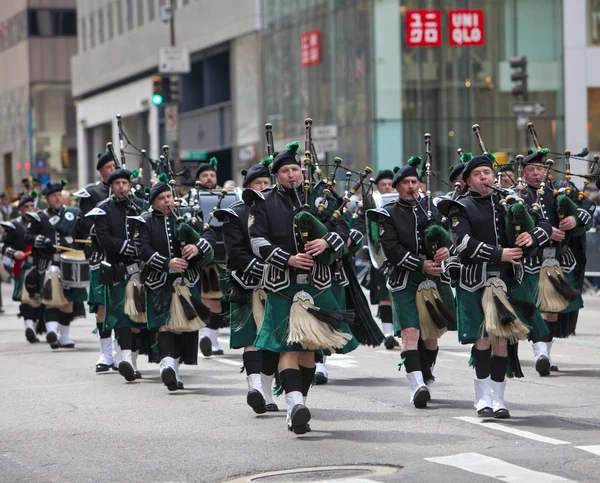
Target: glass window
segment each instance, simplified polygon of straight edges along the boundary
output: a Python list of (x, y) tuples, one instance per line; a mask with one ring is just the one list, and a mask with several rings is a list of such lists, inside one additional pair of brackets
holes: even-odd
[(81, 27), (80, 46), (81, 52), (85, 52), (87, 49), (87, 37), (86, 20), (84, 16), (82, 19), (81, 17)]
[(77, 36), (77, 31), (76, 26), (77, 20), (75, 10), (49, 9), (29, 9), (27, 13), (28, 21), (28, 28), (29, 36), (37, 37), (38, 36), (46, 37), (53, 36)]
[(154, 21), (155, 17), (155, 0), (148, 0), (147, 10), (148, 14), (148, 21), (150, 22)]
[(133, 0), (126, 0), (126, 16), (127, 30), (132, 30), (134, 24), (133, 15)]
[(115, 4), (117, 16), (117, 27), (118, 35), (122, 35), (124, 30), (123, 16), (123, 12), (122, 8), (123, 8), (121, 0), (117, 0)]
[(137, 25), (139, 26), (143, 25), (144, 21), (144, 1), (142, 0), (137, 0), (137, 16), (138, 20)]
[(114, 35), (113, 13), (113, 5), (114, 4), (110, 3), (107, 6), (107, 28), (108, 40), (112, 39)]
[(98, 13), (98, 24), (99, 44), (105, 43), (104, 42), (104, 10), (101, 8), (99, 8)]
[(600, 46), (600, 0), (588, 0), (589, 10), (589, 16), (588, 14), (589, 22), (589, 44), (593, 46)]

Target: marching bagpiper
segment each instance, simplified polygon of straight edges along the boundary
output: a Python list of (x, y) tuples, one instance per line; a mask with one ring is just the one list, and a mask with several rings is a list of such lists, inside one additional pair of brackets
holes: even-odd
[[(267, 292), (264, 320), (254, 344), (259, 349), (280, 353), (279, 371), (286, 400), (288, 429), (296, 434), (303, 434), (309, 431), (310, 412), (304, 404), (315, 373), (314, 352), (337, 351), (345, 353), (355, 349), (358, 344), (351, 334), (348, 325), (337, 317), (342, 315), (330, 289), (332, 277), (330, 267), (314, 259), (330, 248), (337, 254), (345, 245), (345, 240), (335, 232), (330, 232), (304, 244), (298, 244), (298, 238), (303, 236), (297, 226), (297, 215), (303, 208), (298, 189), (302, 182), (302, 171), (297, 156), (298, 143), (292, 143), (274, 159), (272, 169), (277, 181), (276, 187), (256, 193), (253, 198), (248, 225), (253, 253), (266, 262), (264, 285)], [(320, 320), (329, 317), (336, 328)], [(308, 177), (304, 179), (305, 186), (310, 186), (311, 182)]]
[(100, 343), (101, 353), (95, 367), (97, 373), (108, 372), (112, 366), (117, 367), (120, 360), (115, 361), (113, 357), (113, 348), (112, 331), (103, 327), (105, 317), (104, 294), (103, 289), (99, 282), (99, 269), (102, 258), (102, 251), (99, 246), (93, 229), (94, 223), (94, 218), (85, 216), (95, 208), (97, 204), (109, 197), (110, 191), (108, 180), (109, 176), (117, 168), (113, 153), (110, 149), (109, 152), (100, 155), (96, 164), (96, 169), (99, 173), (100, 180), (77, 191), (72, 195), (80, 198), (77, 224), (78, 236), (82, 239), (89, 239), (91, 243), (84, 248), (84, 252), (89, 263), (90, 271), (90, 276), (88, 300), (90, 311), (96, 314), (96, 324)]
[(141, 378), (141, 374), (137, 368), (137, 357), (139, 350), (141, 330), (145, 325), (145, 318), (132, 320), (126, 312), (126, 287), (132, 277), (137, 277), (139, 269), (135, 244), (133, 239), (134, 231), (133, 226), (134, 222), (127, 217), (138, 216), (143, 208), (143, 200), (129, 195), (131, 187), (131, 172), (125, 169), (117, 169), (109, 175), (107, 183), (112, 193), (110, 197), (100, 203), (86, 216), (93, 217), (95, 223), (94, 227), (99, 246), (103, 251), (103, 261), (101, 265), (99, 280), (104, 288), (104, 300), (105, 313), (103, 331), (109, 333), (114, 329), (117, 336), (117, 341), (121, 350), (122, 358), (118, 366), (119, 373), (129, 382)]
[[(249, 390), (246, 399), (249, 406), (258, 414), (279, 409), (272, 399), (272, 387), (279, 357), (277, 353), (266, 351), (258, 351), (253, 344), (256, 338), (257, 330), (261, 326), (264, 313), (263, 307), (265, 294), (261, 287), (264, 269), (264, 262), (253, 254), (248, 232), (249, 208), (242, 200), (225, 209), (217, 210), (214, 214), (217, 219), (223, 222), (223, 235), (232, 290), (230, 300), (230, 348), (235, 349), (244, 348), (243, 365), (246, 371)], [(242, 188), (258, 192), (270, 186), (269, 158), (241, 173), (245, 175)]]
[(25, 275), (28, 271), (35, 270), (32, 264), (33, 260), (31, 243), (27, 239), (27, 234), (31, 221), (28, 214), (33, 213), (35, 197), (31, 195), (25, 195), (20, 198), (18, 206), (19, 216), (13, 220), (0, 222), (6, 231), (0, 243), (0, 253), (13, 261), (14, 288), (12, 297), (13, 301), (20, 302), (19, 311), (24, 320), (26, 340), (31, 343), (40, 342), (36, 335), (41, 309), (41, 302), (28, 294), (24, 286)]
[(475, 407), (480, 417), (510, 418), (510, 414), (504, 401), (509, 354), (507, 343), (513, 343), (525, 337), (529, 330), (521, 321), (518, 314), (508, 300), (514, 278), (522, 275), (521, 260), (524, 248), (538, 245), (547, 237), (550, 230), (548, 222), (542, 217), (538, 217), (535, 231), (521, 233), (516, 239), (516, 247), (508, 247), (505, 219), (499, 196), (494, 189), (495, 176), (492, 159), (485, 154), (471, 159), (463, 170), (463, 177), (469, 188), (468, 194), (457, 199), (449, 210), (452, 240), (458, 254), (458, 260), (451, 258), (445, 264), (447, 270), (457, 269), (459, 275), (450, 277), (457, 280), (456, 290), (458, 329), (459, 341), (463, 344), (473, 343), (472, 358), (475, 369)]
[[(195, 231), (187, 231), (197, 238), (187, 244), (183, 239), (183, 234), (178, 225), (172, 189), (166, 182), (159, 181), (150, 188), (149, 199), (152, 209), (141, 216), (136, 218), (138, 222), (135, 239), (138, 256), (145, 266), (140, 278), (147, 288), (145, 313), (147, 318), (147, 327), (158, 331), (158, 356), (162, 381), (170, 392), (184, 387), (179, 374), (180, 361), (186, 364), (197, 364), (198, 342), (198, 330), (204, 326), (203, 320), (207, 315), (201, 305), (197, 284), (200, 280), (201, 266), (192, 266), (192, 260), (198, 257), (205, 258), (212, 254), (216, 238), (212, 230), (205, 230), (201, 239)], [(183, 228), (189, 227), (182, 223)]]

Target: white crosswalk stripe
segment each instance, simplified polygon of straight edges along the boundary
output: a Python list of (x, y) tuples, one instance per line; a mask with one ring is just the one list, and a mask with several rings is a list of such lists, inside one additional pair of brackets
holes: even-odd
[(554, 445), (567, 445), (572, 443), (540, 435), (535, 433), (514, 428), (508, 426), (509, 423), (500, 424), (491, 422), (488, 422), (478, 418), (472, 417), (455, 417), (455, 419), (478, 425), (490, 429), (508, 433), (525, 438)]
[(555, 475), (536, 471), (477, 453), (464, 453), (440, 457), (425, 458), (426, 461), (453, 467), (472, 473), (497, 479), (503, 481), (513, 483), (565, 483), (574, 481)]

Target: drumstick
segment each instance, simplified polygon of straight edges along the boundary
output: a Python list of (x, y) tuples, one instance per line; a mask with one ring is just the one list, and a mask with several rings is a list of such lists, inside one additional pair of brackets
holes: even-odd
[(67, 251), (79, 251), (73, 248), (67, 247), (66, 247), (54, 244), (53, 247), (56, 249)]
[(91, 244), (92, 242), (91, 240), (87, 239), (74, 239), (74, 242), (79, 243)]

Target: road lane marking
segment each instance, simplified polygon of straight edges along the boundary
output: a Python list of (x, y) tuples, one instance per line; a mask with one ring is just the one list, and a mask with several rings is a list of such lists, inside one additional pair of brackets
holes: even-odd
[(476, 453), (464, 453), (449, 456), (428, 458), (423, 458), (427, 461), (457, 468), (476, 474), (486, 476), (510, 483), (567, 483), (574, 481), (547, 473), (540, 472), (509, 463), (499, 459), (490, 457)]
[(589, 446), (577, 446), (574, 448), (580, 449), (593, 454), (598, 455), (600, 456), (600, 445), (593, 445)]
[(554, 445), (572, 444), (569, 442), (560, 440), (536, 434), (531, 432), (513, 428), (505, 424), (501, 424), (489, 422), (485, 422), (481, 419), (473, 417), (455, 417), (454, 419), (461, 420), (473, 424), (479, 425), (483, 427), (508, 433), (525, 438)]
[(229, 359), (219, 358), (212, 356), (214, 357), (206, 358), (208, 360), (214, 360), (223, 363), (235, 366), (240, 367), (242, 366), (242, 362), (238, 360), (238, 361)]

